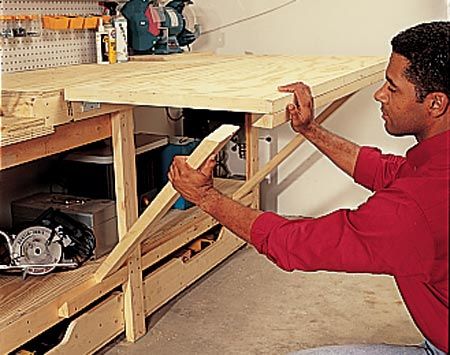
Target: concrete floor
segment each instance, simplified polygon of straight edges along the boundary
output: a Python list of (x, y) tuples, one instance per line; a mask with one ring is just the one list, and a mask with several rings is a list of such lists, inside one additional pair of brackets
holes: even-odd
[(283, 354), (296, 350), (324, 345), (366, 343), (416, 344), (423, 340), (409, 317), (391, 278), (386, 276), (358, 275), (331, 273), (305, 273), (301, 272), (287, 273), (280, 270), (264, 257), (258, 254), (250, 247), (245, 247), (215, 269), (150, 318), (151, 323), (149, 333), (133, 345), (123, 342), (112, 344), (101, 352), (108, 355), (123, 354), (203, 354)]

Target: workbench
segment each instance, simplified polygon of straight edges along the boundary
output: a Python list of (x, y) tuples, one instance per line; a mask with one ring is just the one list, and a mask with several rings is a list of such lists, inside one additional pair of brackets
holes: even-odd
[[(11, 352), (63, 320), (69, 323), (63, 340), (49, 353), (89, 353), (100, 348), (124, 331), (129, 341), (135, 341), (146, 333), (145, 318), (243, 245), (241, 240), (223, 227), (217, 240), (191, 258), (172, 257), (175, 252), (216, 226), (218, 222), (195, 207), (184, 211), (168, 210), (173, 192), (161, 191), (156, 214), (144, 212), (138, 219), (137, 212), (133, 135), (133, 107), (140, 105), (159, 107), (173, 107), (244, 112), (247, 153), (246, 166), (247, 182), (216, 179), (215, 184), (226, 194), (248, 206), (259, 207), (259, 183), (305, 140), (299, 135), (266, 164), (259, 168), (258, 153), (258, 128), (271, 129), (286, 122), (285, 107), (292, 99), (292, 95), (278, 92), (276, 87), (301, 80), (311, 86), (317, 109), (330, 104), (317, 118), (318, 122), (325, 120), (355, 92), (383, 79), (386, 59), (377, 57), (309, 57), (242, 55), (238, 56), (221, 56), (204, 53), (142, 58), (138, 60), (116, 65), (82, 65), (2, 75), (0, 162), (1, 170), (69, 150), (111, 136), (113, 140), (119, 243), (110, 254), (76, 269), (23, 280), (18, 276), (0, 275), (0, 354)], [(205, 157), (209, 152), (206, 148), (202, 153)]]

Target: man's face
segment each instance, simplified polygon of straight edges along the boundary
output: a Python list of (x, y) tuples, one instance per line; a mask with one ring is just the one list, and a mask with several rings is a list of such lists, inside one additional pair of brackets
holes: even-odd
[(409, 65), (409, 61), (404, 57), (394, 52), (391, 56), (386, 72), (386, 82), (374, 95), (375, 100), (381, 103), (382, 118), (385, 122), (385, 128), (387, 132), (395, 136), (412, 135), (419, 136), (426, 128), (425, 104), (417, 102), (415, 87), (405, 76), (405, 70)]

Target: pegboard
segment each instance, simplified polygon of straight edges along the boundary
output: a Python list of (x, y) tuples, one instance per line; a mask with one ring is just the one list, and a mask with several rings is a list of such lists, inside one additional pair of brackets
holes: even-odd
[[(96, 62), (95, 30), (67, 30), (61, 31), (41, 29), (40, 19), (27, 24), (31, 30), (40, 32), (39, 36), (29, 37), (0, 38), (0, 64), (2, 72), (12, 72), (85, 63), (91, 63)], [(62, 0), (58, 1), (52, 0), (0, 0), (0, 14), (5, 15), (78, 15), (101, 14), (104, 8), (98, 5), (98, 1), (88, 0)]]

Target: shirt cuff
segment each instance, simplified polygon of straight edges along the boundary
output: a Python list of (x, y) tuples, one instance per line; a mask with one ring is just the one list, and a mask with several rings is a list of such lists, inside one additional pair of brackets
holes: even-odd
[(358, 155), (353, 176), (355, 182), (373, 190), (375, 175), (376, 177), (376, 170), (379, 164), (381, 156), (381, 152), (379, 149), (370, 147), (361, 147), (360, 151)]
[(266, 245), (266, 241), (272, 229), (278, 226), (286, 221), (286, 219), (272, 212), (264, 212), (263, 214), (259, 215), (253, 223), (251, 228), (250, 239), (251, 244), (257, 249), (259, 253), (265, 254), (264, 246)]

